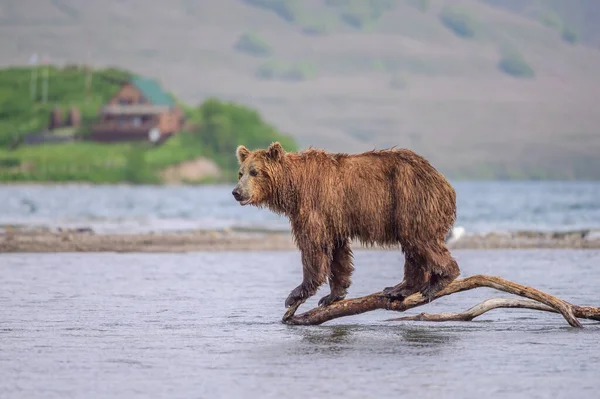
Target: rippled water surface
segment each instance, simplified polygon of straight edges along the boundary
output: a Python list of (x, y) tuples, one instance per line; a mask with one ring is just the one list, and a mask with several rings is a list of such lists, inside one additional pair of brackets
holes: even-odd
[[(208, 229), (240, 226), (276, 229), (289, 229), (288, 220), (263, 209), (239, 206), (231, 196), (232, 185), (189, 187), (156, 187), (52, 185), (0, 185), (0, 224), (17, 224), (59, 226), (91, 227), (98, 232), (135, 232), (152, 230), (157, 231), (184, 229)], [(465, 227), (468, 232), (480, 232), (522, 230), (547, 230), (600, 229), (600, 182), (460, 182), (454, 183), (457, 194), (458, 225)]]
[[(281, 325), (284, 298), (302, 279), (298, 252), (277, 252), (158, 254), (0, 254), (0, 398), (152, 398), (364, 398), (368, 397), (457, 398), (597, 398), (600, 372), (600, 324), (587, 322), (583, 330), (571, 329), (559, 315), (523, 310), (495, 310), (470, 323), (384, 322), (396, 313), (380, 311), (338, 319), (313, 328)], [(550, 292), (576, 304), (600, 305), (600, 251), (541, 250), (537, 251), (455, 251), (463, 277), (479, 273), (494, 274)], [(368, 294), (400, 280), (402, 256), (395, 252), (357, 252), (357, 268), (349, 296)], [(450, 296), (408, 313), (463, 310), (486, 298), (508, 296), (488, 289), (480, 289)], [(323, 289), (300, 310), (314, 306), (327, 289)]]

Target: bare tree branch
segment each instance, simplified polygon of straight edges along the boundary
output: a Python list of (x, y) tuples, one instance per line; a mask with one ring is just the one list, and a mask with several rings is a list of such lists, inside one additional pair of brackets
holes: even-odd
[(435, 314), (421, 313), (416, 315), (390, 319), (385, 321), (430, 321), (434, 322), (457, 321), (470, 321), (479, 316), (494, 309), (503, 308), (519, 308), (537, 310), (549, 312), (559, 313), (553, 308), (533, 300), (517, 298), (494, 298), (488, 299), (463, 312), (455, 313), (445, 313)]
[[(476, 275), (464, 279), (456, 280), (443, 290), (438, 293), (433, 300), (455, 293), (482, 287), (492, 288), (501, 291), (531, 299), (561, 314), (572, 327), (583, 327), (577, 318), (591, 319), (600, 321), (600, 308), (585, 306), (577, 306), (531, 287), (524, 286), (495, 276)], [(300, 304), (293, 308), (288, 309), (283, 318), (284, 323), (292, 325), (317, 325), (336, 318), (358, 314), (378, 309), (392, 310), (401, 312), (413, 308), (427, 304), (428, 300), (420, 294), (413, 294), (402, 301), (392, 300), (378, 292), (367, 296), (336, 302), (326, 307), (318, 307), (301, 314), (294, 315)], [(541, 308), (537, 310), (550, 311)]]

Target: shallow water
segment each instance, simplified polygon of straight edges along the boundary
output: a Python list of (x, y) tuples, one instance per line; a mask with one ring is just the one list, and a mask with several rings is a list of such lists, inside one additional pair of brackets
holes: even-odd
[[(397, 314), (381, 311), (334, 320), (317, 327), (282, 326), (283, 303), (289, 291), (301, 281), (298, 251), (274, 252), (159, 254), (1, 254), (0, 261), (0, 398), (135, 398), (139, 397), (198, 398), (326, 398), (405, 397), (424, 398), (533, 398), (596, 397), (600, 372), (600, 323), (585, 322), (586, 329), (572, 329), (559, 315), (523, 310), (495, 310), (472, 322), (432, 323), (417, 322), (391, 323), (383, 321)], [(600, 305), (600, 251), (552, 250), (523, 251), (455, 251), (464, 277), (481, 273), (499, 275), (520, 283), (531, 285), (578, 304)], [(396, 252), (356, 252), (356, 271), (350, 297), (368, 294), (400, 280), (402, 256)], [(508, 296), (488, 289), (480, 289), (443, 298), (408, 314), (463, 310), (486, 298)], [(300, 310), (313, 306), (326, 291), (325, 287)]]
[[(200, 186), (187, 187), (102, 185), (98, 186), (62, 185), (0, 185), (0, 224), (46, 225), (52, 227), (91, 227), (97, 232), (134, 232), (221, 228), (237, 226), (289, 230), (288, 220), (264, 209), (238, 206), (231, 195), (232, 185)], [(469, 182), (462, 181), (454, 183), (457, 194), (457, 225), (463, 226), (468, 233), (482, 233), (494, 231), (600, 229), (600, 182)]]

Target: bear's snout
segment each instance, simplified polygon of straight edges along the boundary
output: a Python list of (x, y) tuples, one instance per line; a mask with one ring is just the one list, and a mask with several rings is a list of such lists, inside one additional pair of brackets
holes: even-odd
[(246, 194), (244, 194), (240, 187), (236, 187), (232, 192), (232, 194), (238, 203), (243, 206), (251, 203), (251, 198)]
[(242, 200), (242, 196), (238, 188), (236, 187), (232, 192), (232, 194), (237, 201), (241, 201)]

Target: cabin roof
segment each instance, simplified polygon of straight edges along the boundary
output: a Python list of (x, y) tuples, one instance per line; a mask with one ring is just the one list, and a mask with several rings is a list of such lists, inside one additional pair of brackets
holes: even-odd
[(159, 83), (156, 80), (139, 76), (135, 76), (131, 78), (130, 83), (134, 85), (151, 104), (161, 106), (174, 106), (175, 104), (173, 100), (169, 94), (163, 90)]

